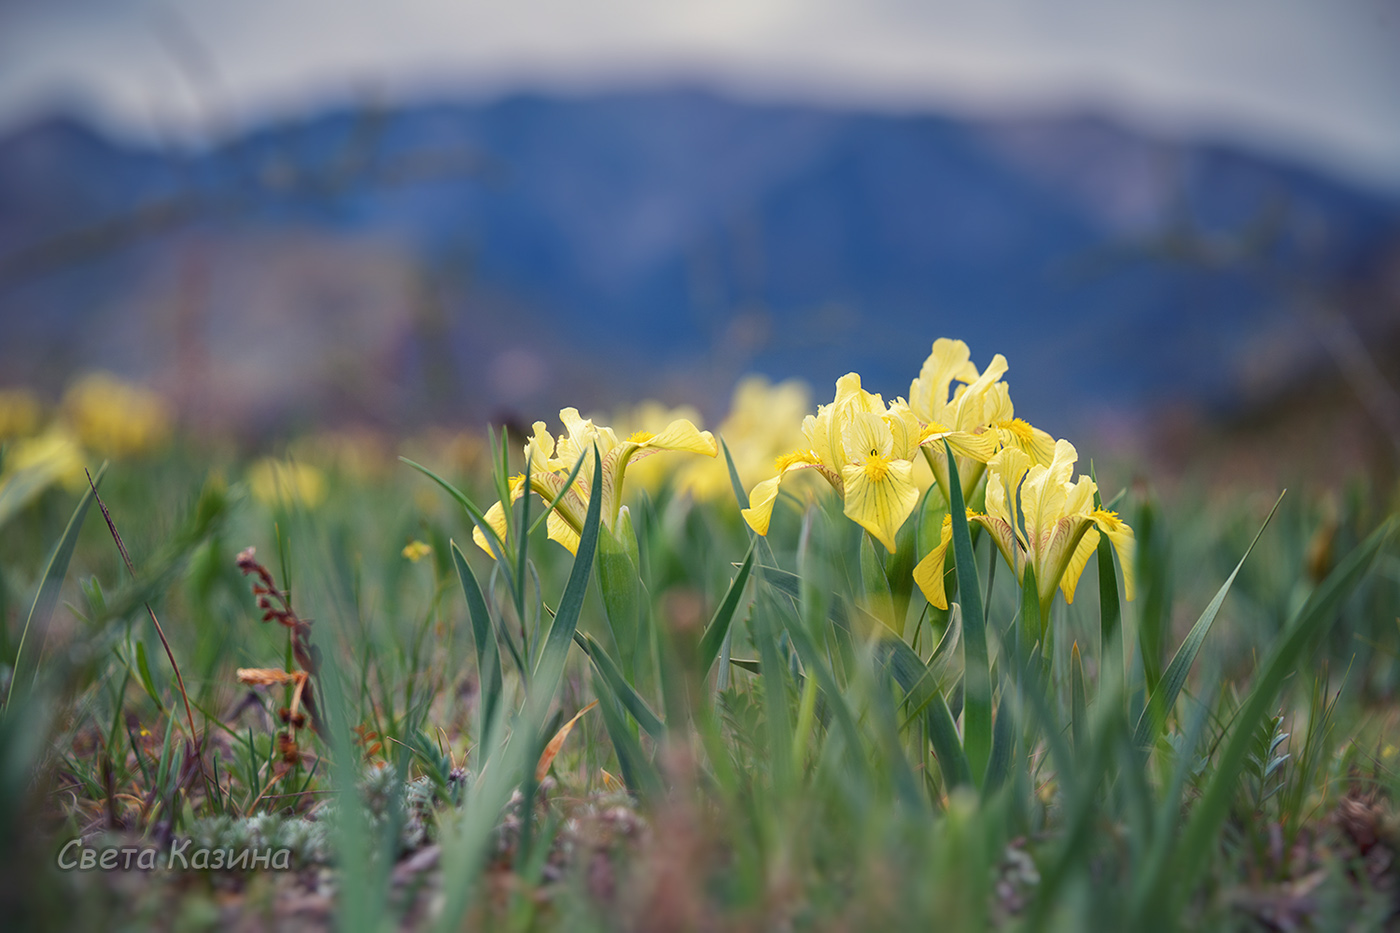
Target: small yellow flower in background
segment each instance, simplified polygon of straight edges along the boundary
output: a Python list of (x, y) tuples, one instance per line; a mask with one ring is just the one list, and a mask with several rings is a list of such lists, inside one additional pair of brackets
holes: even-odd
[(743, 517), (757, 533), (766, 535), (783, 476), (795, 470), (816, 469), (843, 498), (845, 514), (866, 529), (890, 551), (895, 552), (895, 535), (917, 503), (921, 494), (914, 478), (913, 458), (919, 449), (946, 441), (958, 453), (984, 461), (995, 452), (995, 435), (950, 429), (940, 424), (924, 424), (902, 398), (886, 405), (881, 396), (862, 389), (860, 375), (851, 372), (837, 381), (835, 399), (804, 419), (803, 434), (806, 446), (777, 459), (777, 476), (753, 486)]
[[(554, 440), (543, 421), (533, 423), (534, 434), (523, 449), (530, 464), (529, 484), (548, 504), (559, 494), (575, 464), (582, 458), (579, 474), (546, 519), (547, 535), (576, 554), (580, 533), (586, 516), (594, 471), (592, 451), (595, 447), (601, 460), (602, 484), (601, 520), (609, 530), (614, 530), (622, 504), (622, 491), (626, 475), (633, 462), (661, 451), (676, 450), (714, 457), (719, 450), (711, 433), (699, 431), (691, 421), (678, 418), (658, 432), (640, 431), (621, 441), (611, 427), (599, 427), (591, 420), (583, 419), (575, 408), (564, 408), (559, 415), (567, 431)], [(498, 502), (487, 511), (485, 518), (503, 539), (507, 530), (504, 504)], [(512, 503), (525, 494), (525, 477), (522, 473), (510, 482)], [(473, 530), (473, 540), (488, 553), (493, 553), (485, 536), (479, 528)]]
[(64, 417), (84, 445), (104, 456), (121, 457), (146, 453), (165, 443), (171, 433), (172, 417), (169, 404), (159, 395), (105, 373), (96, 373), (82, 378), (72, 385), (65, 395), (62, 408)]
[(32, 435), (38, 428), (42, 413), (42, 406), (38, 398), (32, 392), (22, 388), (0, 389), (0, 442)]
[(392, 465), (389, 442), (381, 433), (366, 427), (353, 427), (344, 429), (320, 432), (298, 440), (289, 448), (294, 460), (311, 464), (330, 472), (337, 472), (359, 483), (380, 481), (389, 475)]
[[(735, 389), (729, 413), (717, 430), (727, 446), (743, 487), (747, 490), (771, 472), (774, 461), (783, 454), (803, 445), (801, 425), (803, 417), (811, 410), (811, 392), (806, 383), (795, 379), (773, 384), (763, 376), (751, 375), (740, 380)], [(677, 472), (677, 487), (702, 500), (725, 500), (733, 496), (728, 466), (723, 457), (687, 461)]]
[(415, 564), (433, 552), (433, 548), (426, 543), (415, 539), (402, 549), (402, 556)]
[[(1072, 604), (1077, 583), (1088, 561), (1098, 547), (1101, 533), (1107, 536), (1117, 551), (1123, 575), (1126, 599), (1133, 600), (1135, 593), (1133, 566), (1135, 543), (1133, 530), (1113, 512), (1094, 508), (1095, 482), (1085, 475), (1072, 482), (1078, 452), (1068, 440), (1057, 440), (1050, 464), (1032, 464), (1029, 454), (1016, 447), (1004, 447), (987, 465), (986, 513), (971, 513), (967, 516), (987, 529), (1010, 567), (1021, 579), (1028, 564), (1034, 571), (1043, 620), (1047, 619), (1057, 587)], [(945, 560), (951, 537), (951, 519), (944, 522), (940, 543), (915, 567), (914, 578), (931, 604), (947, 609), (944, 581)]]
[(247, 473), (247, 479), (251, 493), (255, 499), (267, 506), (286, 505), (299, 505), (309, 508), (316, 508), (326, 497), (326, 483), (323, 473), (315, 467), (296, 461), (283, 461), (271, 458), (264, 458), (250, 466)]
[(85, 460), (82, 448), (75, 437), (61, 426), (55, 426), (37, 436), (16, 441), (7, 452), (4, 464), (4, 484), (22, 472), (29, 472), (39, 477), (34, 492), (38, 491), (52, 482), (62, 482), (68, 489), (76, 491), (86, 488)]

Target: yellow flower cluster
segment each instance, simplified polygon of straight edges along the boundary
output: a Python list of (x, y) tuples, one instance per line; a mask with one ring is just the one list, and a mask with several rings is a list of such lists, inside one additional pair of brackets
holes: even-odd
[[(810, 390), (804, 382), (794, 379), (774, 384), (761, 375), (749, 375), (738, 382), (728, 411), (717, 432), (724, 440), (741, 481), (746, 487), (761, 479), (779, 455), (801, 442), (800, 420), (810, 407)], [(723, 457), (691, 458), (678, 467), (664, 459), (648, 459), (634, 464), (628, 474), (630, 482), (654, 493), (669, 477), (677, 489), (699, 500), (713, 501), (731, 499), (734, 494), (727, 464)], [(703, 428), (700, 412), (690, 406), (669, 407), (652, 399), (614, 415), (613, 426), (618, 437), (639, 432), (659, 433), (679, 418)]]
[[(776, 460), (777, 475), (753, 486), (744, 517), (757, 533), (766, 535), (781, 482), (788, 473), (811, 468), (825, 478), (843, 499), (845, 514), (893, 553), (898, 532), (921, 498), (913, 463), (918, 455), (927, 462), (946, 501), (951, 501), (946, 445), (954, 454), (964, 502), (970, 501), (979, 483), (987, 477), (986, 512), (969, 517), (988, 529), (1019, 580), (1032, 565), (1042, 606), (1046, 613), (1057, 586), (1071, 602), (1079, 576), (1104, 532), (1117, 549), (1123, 568), (1127, 598), (1133, 599), (1133, 532), (1113, 513), (1094, 508), (1095, 485), (1088, 476), (1072, 481), (1077, 453), (1072, 445), (1016, 418), (1004, 375), (1009, 367), (1000, 353), (979, 373), (964, 341), (938, 339), (905, 398), (885, 403), (880, 396), (863, 390), (859, 375), (851, 372), (837, 381), (835, 398), (802, 421), (803, 445)], [(945, 521), (940, 543), (918, 563), (913, 577), (932, 605), (947, 608), (943, 580), (952, 522)]]
[(38, 427), (41, 419), (42, 407), (37, 397), (31, 392), (22, 388), (0, 389), (0, 443), (10, 440), (30, 436)]
[(80, 379), (69, 388), (63, 403), (64, 416), (83, 445), (100, 454), (119, 458), (149, 452), (165, 443), (171, 433), (172, 417), (169, 406), (160, 395), (104, 373), (95, 373)]
[(7, 444), (0, 490), (15, 482), (23, 485), (25, 502), (58, 481), (74, 491), (86, 488), (85, 466), (89, 466), (88, 450), (102, 457), (118, 458), (147, 453), (167, 440), (172, 426), (169, 408), (159, 395), (105, 374), (95, 374), (83, 377), (69, 387), (56, 417), (45, 426), (44, 407), (33, 393), (25, 389), (0, 389), (0, 444)]
[(253, 498), (267, 506), (299, 506), (309, 509), (317, 507), (326, 497), (326, 480), (321, 470), (297, 460), (284, 461), (266, 457), (251, 465), (245, 475)]
[[(691, 421), (678, 417), (659, 432), (639, 431), (620, 441), (612, 428), (598, 426), (590, 419), (583, 419), (575, 408), (565, 408), (559, 413), (566, 430), (556, 441), (542, 421), (533, 423), (533, 435), (523, 449), (530, 465), (528, 483), (547, 503), (560, 499), (546, 520), (548, 536), (575, 553), (588, 508), (594, 473), (592, 451), (596, 448), (601, 464), (603, 501), (599, 504), (603, 524), (610, 530), (615, 529), (622, 502), (621, 497), (625, 476), (631, 464), (660, 451), (674, 450), (716, 456), (718, 449), (711, 432), (699, 431)], [(505, 504), (498, 502), (487, 511), (485, 518), (502, 541), (507, 531)], [(525, 494), (526, 477), (522, 473), (510, 482), (512, 503)], [(482, 549), (494, 555), (490, 542), (479, 528), (474, 530), (473, 539)], [(582, 458), (582, 465), (573, 483), (566, 486), (567, 478)]]

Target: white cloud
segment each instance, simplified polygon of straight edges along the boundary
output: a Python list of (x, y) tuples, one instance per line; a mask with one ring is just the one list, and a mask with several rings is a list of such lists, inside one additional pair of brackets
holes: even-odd
[(949, 0), (526, 0), (400, 0), (394, 4), (352, 0), (191, 0), (113, 4), (86, 0), (25, 0), (0, 8), (0, 124), (14, 123), (62, 96), (82, 100), (107, 121), (135, 133), (195, 137), (234, 130), (267, 114), (372, 90), (404, 98), (425, 87), (485, 93), (517, 87), (576, 89), (639, 81), (702, 80), (736, 93), (866, 106), (969, 109), (1094, 106), (1168, 133), (1202, 132), (1279, 151), (1400, 190), (1400, 5), (1390, 0), (987, 0), (978, 3)]

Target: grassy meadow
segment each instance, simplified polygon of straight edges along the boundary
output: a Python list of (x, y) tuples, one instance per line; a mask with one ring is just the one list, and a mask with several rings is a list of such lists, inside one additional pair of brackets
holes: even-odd
[(1016, 419), (996, 361), (979, 368), (956, 341), (940, 341), (905, 398), (885, 400), (845, 376), (835, 389), (745, 382), (726, 421), (705, 433), (693, 413), (646, 405), (604, 423), (568, 409), (533, 429), (389, 438), (362, 431), (305, 435), (262, 457), (175, 429), (161, 399), (109, 380), (77, 384), (53, 411), (15, 391), (0, 396), (0, 860), (5, 929), (976, 930), (1363, 930), (1396, 928), (1399, 908), (1400, 569), (1394, 488), (1344, 469), (1288, 492), (1194, 475), (1159, 494), (1149, 464), (1107, 462)]

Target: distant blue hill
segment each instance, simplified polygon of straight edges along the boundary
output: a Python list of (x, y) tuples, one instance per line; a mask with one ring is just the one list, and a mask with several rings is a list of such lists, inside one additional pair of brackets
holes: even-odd
[[(1228, 407), (1280, 388), (1289, 378), (1277, 368), (1317, 364), (1303, 315), (1314, 301), (1345, 309), (1365, 336), (1395, 325), (1366, 297), (1400, 247), (1400, 201), (1293, 166), (1211, 144), (1152, 140), (1089, 117), (975, 121), (742, 103), (687, 89), (570, 98), (519, 96), (486, 103), (428, 103), (387, 111), (336, 111), (271, 125), (200, 154), (123, 145), (63, 117), (38, 123), (0, 140), (0, 363), (6, 378), (57, 386), (69, 371), (101, 365), (169, 378), (182, 351), (158, 332), (172, 318), (141, 311), (143, 296), (180, 294), (167, 267), (194, 241), (214, 255), (215, 281), (263, 276), (267, 263), (256, 250), (219, 260), (224, 243), (270, 241), (289, 255), (320, 240), (380, 243), (410, 269), (403, 296), (384, 300), (403, 318), (360, 376), (386, 390), (321, 392), (311, 414), (337, 403), (386, 421), (410, 412), (481, 417), (509, 412), (529, 420), (565, 403), (594, 409), (646, 394), (693, 398), (718, 415), (731, 380), (744, 371), (808, 378), (822, 394), (848, 369), (888, 396), (902, 394), (937, 335), (966, 338), (979, 365), (1002, 351), (1021, 412), (1054, 428), (1104, 408), (1131, 415), (1174, 400)], [(231, 298), (182, 319), (209, 361), (277, 342), (276, 321), (242, 335), (227, 319), (255, 311)], [(502, 347), (531, 347), (536, 370), (514, 383)], [(337, 327), (336, 308), (314, 319)]]

